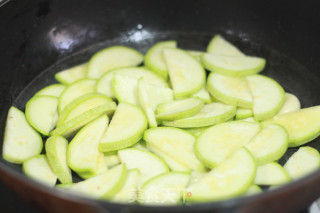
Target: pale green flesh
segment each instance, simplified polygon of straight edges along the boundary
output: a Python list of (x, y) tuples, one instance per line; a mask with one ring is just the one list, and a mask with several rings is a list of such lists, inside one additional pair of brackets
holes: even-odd
[(49, 163), (51, 168), (54, 173), (58, 178), (62, 184), (67, 184), (72, 183), (72, 180), (71, 171), (68, 166), (66, 157), (67, 153), (68, 141), (64, 138), (60, 136), (53, 136), (49, 138), (48, 138), (45, 144), (46, 152)]
[(294, 147), (302, 145), (311, 141), (320, 135), (320, 122), (319, 124), (320, 117), (320, 106), (315, 106), (307, 108), (301, 109), (296, 111), (278, 115), (271, 119), (267, 120), (261, 124), (266, 125), (273, 123), (278, 124), (282, 126), (287, 130), (289, 137), (289, 147)]
[(267, 164), (265, 164), (258, 167), (257, 168), (256, 176), (254, 182), (255, 184), (260, 185), (279, 185), (284, 184), (290, 182), (291, 179), (287, 173), (281, 165), (277, 163), (273, 162)]
[(203, 105), (203, 101), (197, 98), (186, 98), (188, 99), (176, 100), (170, 101), (165, 103), (159, 104), (156, 110), (156, 118), (160, 120), (174, 120), (186, 118), (190, 117), (199, 113)]
[(192, 128), (188, 128), (182, 129), (185, 131), (191, 134), (196, 137), (197, 137), (203, 133), (203, 132), (209, 128), (211, 127), (209, 126), (210, 127), (206, 127)]
[(4, 134), (3, 147), (3, 158), (7, 161), (14, 163), (21, 164), (27, 159), (33, 156), (40, 154), (43, 146), (41, 136), (29, 125), (23, 112), (12, 106), (9, 110), (6, 122), (6, 126)]
[(125, 182), (127, 176), (127, 172), (126, 165), (122, 164), (111, 169), (102, 174), (88, 179), (77, 183), (66, 189), (69, 190), (78, 194), (81, 194), (89, 196), (95, 198), (105, 199), (109, 199), (113, 197), (115, 194), (119, 192)]
[(119, 150), (118, 153), (121, 162), (126, 164), (128, 169), (137, 169), (139, 170), (141, 174), (139, 182), (139, 186), (140, 186), (148, 180), (155, 176), (169, 171), (169, 169), (165, 162), (156, 155), (150, 152), (133, 148), (126, 148), (128, 149)]
[(163, 48), (168, 47), (174, 48), (177, 46), (177, 42), (175, 41), (162, 41), (164, 42), (160, 42), (151, 47), (146, 54), (145, 59), (145, 66), (147, 67), (154, 72), (165, 79), (168, 79), (168, 72), (167, 68), (163, 55)]
[(125, 148), (130, 146), (138, 142), (142, 138), (144, 130), (147, 129), (147, 121), (146, 117), (143, 112), (139, 107), (129, 104), (124, 103), (120, 103), (117, 108), (109, 126), (107, 130), (103, 136), (99, 145), (100, 151), (104, 152), (113, 151)]
[(301, 109), (301, 105), (299, 99), (294, 95), (289, 93), (285, 93), (285, 99), (282, 107), (277, 114), (277, 115), (290, 112), (296, 111), (300, 109)]
[(260, 125), (257, 123), (241, 121), (233, 121), (215, 125), (208, 129), (198, 137), (197, 141), (195, 145), (195, 151), (198, 157), (204, 165), (209, 168), (213, 168), (220, 164), (231, 155), (240, 148), (250, 142), (250, 141), (260, 130)]
[(168, 205), (177, 204), (181, 199), (183, 195), (184, 189), (189, 182), (190, 178), (190, 174), (182, 172), (168, 172), (170, 173), (161, 174), (151, 179), (144, 184), (139, 192), (139, 202), (148, 205)]
[(254, 179), (256, 172), (256, 166), (254, 158), (251, 155), (245, 148), (240, 148), (240, 149), (219, 165), (219, 166), (203, 176), (198, 182), (191, 185), (185, 191), (193, 194), (189, 198), (187, 195), (187, 201), (195, 202), (196, 201), (215, 201), (229, 198), (244, 194), (248, 189), (251, 185)]
[(155, 111), (158, 105), (167, 102), (172, 101), (174, 98), (173, 90), (169, 88), (159, 87), (158, 85), (150, 84), (144, 77), (143, 80), (145, 83), (145, 89), (147, 94), (153, 111)]
[(109, 102), (111, 103), (104, 104), (89, 110), (65, 123), (61, 126), (53, 130), (50, 134), (51, 135), (60, 135), (66, 137), (66, 138), (72, 135), (78, 130), (85, 125), (96, 118), (105, 113), (112, 112), (116, 109), (117, 105), (113, 102)]
[(88, 63), (84, 63), (67, 69), (59, 72), (55, 74), (55, 79), (61, 83), (68, 85), (74, 82), (82, 79), (86, 77), (86, 74)]
[(57, 123), (57, 127), (58, 127), (89, 110), (99, 106), (107, 103), (112, 102), (112, 99), (103, 95), (96, 93), (88, 93), (77, 98), (68, 104), (60, 114)]
[(184, 50), (186, 51), (191, 55), (200, 63), (203, 63), (201, 61), (201, 57), (204, 53), (205, 52), (194, 50)]
[(148, 143), (150, 143), (153, 147), (158, 149), (166, 154), (170, 157), (175, 160), (179, 163), (193, 170), (200, 172), (204, 172), (205, 168), (197, 158), (194, 152), (195, 137), (188, 133), (182, 130), (176, 128), (168, 127), (158, 127), (147, 130), (144, 134), (144, 140)]
[(237, 108), (235, 118), (237, 120), (245, 119), (253, 116), (253, 113), (251, 109), (239, 108)]
[(184, 128), (193, 128), (210, 126), (216, 124), (221, 123), (230, 119), (233, 118), (236, 112), (236, 107), (234, 106), (227, 105), (220, 103), (212, 103), (203, 106), (198, 114), (194, 115), (194, 116), (183, 119), (171, 121), (164, 121), (161, 123), (165, 126), (170, 126)]
[(59, 98), (59, 103), (58, 107), (59, 113), (61, 113), (65, 107), (75, 99), (85, 94), (94, 92), (94, 87), (96, 83), (96, 80), (90, 79), (82, 79), (71, 84), (63, 91)]
[(22, 168), (23, 172), (29, 177), (44, 184), (51, 186), (55, 185), (57, 180), (57, 176), (53, 173), (50, 167), (47, 157), (44, 155), (37, 155), (25, 161)]
[(68, 146), (67, 157), (68, 164), (72, 170), (83, 173), (84, 172), (91, 173), (95, 173), (98, 167), (97, 166), (100, 153), (98, 148), (100, 140), (107, 128), (109, 119), (108, 119), (107, 115), (102, 115), (85, 126), (77, 133)]
[(176, 99), (177, 98), (187, 97), (199, 91), (203, 86), (205, 82), (205, 72), (201, 64), (195, 59), (190, 55), (184, 51), (176, 48), (165, 48), (163, 51), (165, 60), (169, 71), (170, 82), (171, 82)]
[(144, 78), (140, 78), (138, 81), (138, 96), (139, 104), (143, 110), (146, 116), (147, 116), (148, 122), (150, 128), (155, 127), (157, 127), (157, 122), (155, 117), (155, 113), (147, 91), (146, 85), (147, 83), (142, 79)]
[(108, 168), (111, 168), (121, 163), (119, 158), (117, 152), (107, 152), (105, 153), (104, 154), (105, 161), (106, 163)]
[(64, 90), (65, 90), (66, 86), (62, 84), (53, 84), (51, 85), (50, 85), (44, 88), (37, 92), (34, 96), (40, 95), (45, 96), (43, 95), (49, 96), (53, 96), (58, 98)]
[(132, 169), (134, 170), (129, 170), (128, 173), (126, 180), (122, 188), (121, 189), (112, 199), (113, 202), (126, 203), (132, 203), (137, 201), (137, 189), (139, 181), (140, 175), (140, 173), (138, 169)]
[(222, 55), (235, 56), (245, 56), (239, 49), (232, 44), (226, 40), (220, 35), (215, 35), (211, 40), (208, 45), (207, 48), (207, 52), (209, 53)]
[(196, 97), (202, 100), (206, 103), (207, 103), (207, 104), (212, 102), (211, 99), (210, 95), (209, 93), (205, 87), (205, 85), (204, 85), (201, 90), (196, 93), (193, 94), (192, 97)]
[(286, 151), (288, 147), (288, 135), (286, 131), (281, 125), (271, 124), (262, 129), (249, 143), (244, 146), (249, 150), (256, 160), (258, 165), (269, 163), (280, 159)]
[(86, 76), (89, 78), (97, 79), (99, 78), (105, 73), (113, 69), (123, 67), (132, 66), (136, 66), (142, 63), (144, 59), (144, 56), (139, 52), (131, 48), (123, 46), (114, 46), (107, 48), (100, 51), (95, 54), (90, 60), (88, 64), (88, 67)]
[(150, 151), (154, 153), (165, 161), (169, 167), (172, 171), (186, 172), (190, 171), (190, 168), (184, 165), (177, 161), (166, 153), (166, 152), (161, 151), (161, 150), (154, 146), (150, 143), (147, 143), (147, 147)]
[(128, 67), (124, 68), (121, 68), (112, 70), (102, 76), (97, 82), (95, 89), (96, 92), (100, 93), (112, 98), (116, 98), (112, 87), (112, 82), (115, 73), (120, 75), (138, 79), (142, 77), (149, 83), (153, 84), (157, 86), (167, 88), (169, 87), (167, 82), (160, 77), (155, 74), (150, 70), (143, 67)]
[(242, 77), (234, 77), (226, 76), (216, 73), (211, 73), (208, 78), (207, 84), (207, 88), (210, 93), (213, 97), (226, 104), (239, 106), (240, 107), (247, 108), (251, 108), (253, 104), (253, 101), (251, 93), (246, 79)]
[(283, 104), (284, 100), (284, 91), (282, 87), (278, 83), (272, 79), (268, 77), (260, 75), (254, 75), (246, 77), (253, 97), (253, 112), (255, 120), (262, 120), (270, 118), (277, 114), (281, 108)]
[(29, 100), (26, 105), (26, 111), (25, 109), (26, 117), (30, 125), (44, 135), (49, 135), (50, 131), (56, 126), (56, 124), (58, 117), (58, 113), (57, 109), (58, 103), (58, 98), (57, 98), (53, 96), (35, 96)]
[(263, 192), (261, 188), (259, 186), (255, 185), (251, 185), (247, 191), (245, 195), (248, 196), (255, 195)]
[(225, 75), (237, 77), (246, 76), (254, 74), (261, 72), (264, 68), (266, 63), (266, 60), (262, 58), (249, 56), (230, 56), (215, 54), (207, 53), (203, 55), (202, 56), (202, 62), (204, 66), (207, 70)]
[(301, 147), (301, 148), (291, 156), (284, 166), (284, 168), (292, 179), (298, 179), (303, 177), (315, 171), (320, 169), (320, 156), (319, 152), (315, 149), (311, 147)]
[(123, 75), (115, 73), (113, 80), (112, 85), (113, 90), (118, 101), (121, 102), (132, 104), (139, 106), (138, 91), (138, 79)]
[(96, 165), (96, 167), (94, 171), (84, 172), (77, 172), (79, 176), (83, 178), (84, 179), (86, 179), (94, 177), (100, 175), (104, 173), (108, 170), (108, 166), (104, 155), (103, 153), (99, 153), (98, 155), (98, 159)]

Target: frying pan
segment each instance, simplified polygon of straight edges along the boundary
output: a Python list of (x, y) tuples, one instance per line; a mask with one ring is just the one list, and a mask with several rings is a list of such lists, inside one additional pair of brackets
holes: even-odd
[[(144, 0), (119, 0), (115, 1), (101, 0), (27, 0), (11, 0), (0, 8), (0, 93), (1, 97), (0, 108), (0, 129), (1, 147), (7, 111), (12, 104), (23, 110), (26, 102), (37, 90), (53, 82), (54, 73), (68, 67), (87, 61), (93, 53), (103, 48), (116, 44), (128, 45), (144, 52), (157, 41), (175, 39), (182, 48), (198, 50), (204, 50), (211, 37), (219, 32), (247, 54), (267, 58), (267, 66), (263, 73), (274, 78), (289, 92), (296, 94), (304, 107), (320, 104), (320, 61), (318, 60), (320, 44), (318, 34), (320, 19), (317, 1), (306, 1), (302, 2), (270, 0), (266, 1), (210, 0), (187, 1), (167, 0), (156, 1)], [(196, 204), (192, 206), (160, 207), (148, 207), (110, 203), (69, 194), (40, 185), (22, 174), (20, 166), (10, 164), (0, 158), (0, 180), (21, 197), (42, 211), (51, 212), (231, 212), (297, 212), (305, 208), (320, 195), (320, 170), (282, 188), (254, 196), (230, 199), (225, 201)], [(297, 148), (290, 148), (280, 162), (284, 163)], [(317, 139), (308, 144), (320, 151), (320, 140)]]

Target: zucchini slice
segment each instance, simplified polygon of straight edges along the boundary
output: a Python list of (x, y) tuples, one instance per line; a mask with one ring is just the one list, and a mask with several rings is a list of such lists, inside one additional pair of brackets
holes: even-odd
[(25, 174), (31, 178), (42, 183), (46, 184), (50, 186), (54, 186), (56, 184), (57, 178), (57, 177), (53, 172), (50, 167), (47, 157), (44, 155), (38, 155), (26, 160), (23, 164), (22, 169)]
[(48, 160), (51, 168), (54, 173), (58, 178), (62, 184), (68, 184), (72, 183), (72, 177), (70, 168), (68, 167), (67, 160), (67, 153), (68, 141), (64, 138), (60, 136), (53, 136), (48, 138), (45, 144), (45, 147)]
[(157, 74), (165, 79), (168, 79), (168, 72), (167, 68), (163, 55), (163, 49), (167, 47), (176, 48), (177, 46), (177, 42), (175, 41), (163, 41), (157, 43), (149, 49), (145, 56), (145, 66), (156, 73)]
[(67, 85), (68, 85), (74, 82), (82, 79), (86, 77), (87, 67), (88, 67), (88, 63), (84, 63), (79, 65), (66, 69), (55, 74), (55, 79), (61, 83)]
[(194, 149), (195, 137), (188, 133), (180, 129), (171, 127), (159, 127), (146, 130), (144, 134), (144, 140), (149, 143), (155, 148), (159, 149), (160, 151), (165, 153), (173, 159), (179, 163), (195, 171), (202, 172), (206, 171), (205, 167), (201, 163), (197, 158), (195, 154)]
[(34, 156), (39, 155), (43, 147), (42, 139), (39, 133), (31, 127), (27, 121), (25, 116), (23, 112), (16, 108), (12, 106), (9, 110), (7, 115), (6, 126), (4, 135), (3, 148), (3, 158), (7, 161), (14, 163), (20, 164), (29, 158)]
[(139, 106), (138, 91), (138, 79), (123, 75), (115, 73), (113, 78), (112, 87), (118, 102), (122, 103), (127, 103)]
[(207, 84), (207, 88), (211, 95), (216, 99), (224, 103), (229, 105), (233, 105), (245, 108), (251, 108), (253, 104), (253, 99), (246, 79), (245, 78), (225, 76), (217, 73), (211, 73), (208, 78)]
[(99, 147), (100, 151), (105, 152), (114, 151), (128, 147), (129, 147), (138, 142), (143, 136), (143, 132), (147, 129), (147, 125), (148, 125), (146, 116), (140, 108), (134, 105), (129, 104), (125, 103), (120, 103), (117, 108), (109, 126), (107, 130), (103, 136), (100, 142)]
[(235, 116), (235, 119), (238, 120), (245, 119), (253, 116), (253, 113), (251, 109), (239, 108), (237, 108)]
[(206, 103), (207, 103), (207, 104), (212, 102), (211, 99), (210, 95), (205, 86), (206, 85), (204, 85), (201, 90), (196, 93), (195, 93), (191, 96), (194, 97), (198, 98), (202, 100)]
[(320, 168), (320, 156), (319, 152), (315, 149), (307, 146), (308, 147), (300, 147), (289, 159), (284, 166), (284, 168), (292, 179), (297, 179), (309, 174), (316, 170)]
[(30, 125), (44, 135), (49, 135), (50, 131), (55, 128), (57, 120), (58, 120), (58, 98), (53, 96), (41, 96), (37, 95), (32, 98), (27, 102), (25, 111), (26, 117)]
[(134, 148), (126, 148), (128, 149), (123, 149), (118, 151), (118, 154), (121, 162), (126, 164), (128, 169), (137, 169), (139, 170), (141, 174), (139, 182), (139, 186), (140, 186), (147, 181), (153, 177), (160, 174), (167, 172), (169, 172), (169, 169), (165, 162), (160, 158), (156, 155), (150, 152)]
[(288, 174), (280, 164), (273, 162), (257, 167), (257, 171), (254, 183), (258, 185), (281, 185), (287, 183), (291, 181), (291, 179)]
[(245, 56), (239, 49), (232, 44), (226, 40), (220, 35), (215, 35), (211, 40), (208, 45), (207, 48), (207, 52), (210, 53), (219, 55), (236, 56)]
[(119, 158), (117, 152), (113, 151), (115, 152), (105, 152), (104, 155), (105, 161), (107, 165), (108, 168), (111, 168), (121, 163)]
[(289, 93), (285, 93), (285, 99), (282, 108), (279, 110), (278, 115), (281, 114), (296, 111), (300, 109), (301, 109), (301, 105), (299, 99), (294, 95)]
[(62, 84), (52, 84), (44, 88), (37, 92), (34, 96), (39, 96), (37, 95), (46, 96), (53, 96), (58, 98), (64, 90), (65, 90), (66, 86)]
[(289, 137), (289, 147), (294, 147), (302, 145), (307, 143), (311, 141), (320, 135), (320, 106), (315, 106), (311, 107), (302, 109), (292, 112), (281, 114), (276, 116), (271, 119), (267, 120), (262, 123), (264, 126), (273, 123), (278, 124), (282, 126), (287, 130)]
[(255, 185), (251, 185), (245, 195), (248, 196), (255, 195), (263, 192), (261, 188), (259, 186)]
[(98, 155), (98, 159), (95, 171), (91, 172), (77, 172), (78, 175), (84, 179), (88, 179), (102, 174), (106, 172), (108, 170), (108, 166), (105, 158), (103, 153), (99, 153)]
[(199, 113), (191, 117), (186, 118), (172, 121), (164, 121), (161, 123), (165, 126), (170, 126), (184, 128), (194, 128), (210, 126), (216, 124), (221, 123), (230, 119), (233, 118), (236, 112), (236, 107), (234, 106), (227, 105), (220, 103), (212, 103), (210, 104), (204, 105), (201, 109)]
[(246, 77), (253, 96), (253, 112), (255, 120), (262, 120), (270, 118), (277, 114), (281, 108), (284, 102), (284, 97), (285, 93), (282, 87), (274, 80), (268, 77), (260, 75), (254, 75)]
[(129, 47), (121, 46), (111, 46), (113, 47), (106, 48), (102, 50), (101, 50), (93, 55), (88, 64), (88, 66), (86, 76), (89, 78), (96, 79), (100, 78), (103, 74), (113, 69), (123, 67), (132, 66), (136, 66), (142, 63), (144, 59), (144, 57), (141, 53), (136, 50)]
[(139, 192), (139, 202), (148, 205), (170, 205), (177, 204), (181, 199), (183, 194), (184, 188), (188, 185), (190, 178), (190, 174), (183, 172), (168, 172), (154, 177), (145, 183), (141, 188)]
[(245, 145), (246, 147), (256, 159), (258, 165), (269, 163), (280, 159), (287, 150), (288, 146), (288, 135), (286, 130), (282, 126), (275, 124), (271, 124), (262, 129), (249, 143)]
[(199, 136), (195, 145), (195, 151), (197, 156), (206, 167), (211, 168), (215, 167), (221, 163), (230, 156), (236, 151), (243, 146), (250, 142), (250, 141), (260, 130), (260, 124), (251, 122), (241, 121), (232, 121), (230, 122), (222, 123), (211, 127)]
[(112, 70), (103, 75), (97, 82), (95, 89), (96, 92), (100, 93), (112, 98), (116, 98), (112, 87), (112, 83), (115, 73), (120, 75), (138, 79), (142, 77), (149, 83), (160, 87), (168, 88), (169, 86), (167, 82), (159, 76), (154, 73), (150, 70), (143, 67), (127, 67), (125, 68), (121, 68)]
[(176, 98), (180, 98), (187, 97), (199, 91), (203, 86), (205, 82), (205, 71), (200, 63), (190, 55), (184, 51), (180, 49), (174, 48), (164, 48), (163, 52), (164, 56), (169, 72), (170, 81), (172, 85), (175, 97)]
[[(256, 174), (256, 166), (255, 161), (252, 155), (244, 148), (240, 148), (236, 152), (214, 169), (209, 172), (202, 177), (198, 182), (191, 185), (186, 189), (187, 195), (187, 201), (193, 202), (216, 201), (225, 199), (245, 194), (251, 185), (253, 181)], [(188, 196), (188, 192), (191, 196)]]

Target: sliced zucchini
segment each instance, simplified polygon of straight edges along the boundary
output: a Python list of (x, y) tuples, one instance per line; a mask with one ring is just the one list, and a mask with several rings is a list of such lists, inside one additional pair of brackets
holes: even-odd
[(282, 87), (274, 80), (268, 77), (260, 75), (254, 75), (246, 77), (253, 96), (253, 112), (255, 120), (262, 120), (270, 118), (277, 114), (281, 108), (284, 102), (284, 95), (285, 93)]
[(282, 126), (275, 124), (271, 124), (262, 129), (249, 143), (245, 145), (246, 147), (256, 159), (258, 165), (269, 163), (280, 159), (286, 151), (288, 147), (288, 135), (286, 131)]
[(53, 96), (58, 98), (64, 90), (65, 90), (66, 86), (62, 84), (52, 84), (44, 88), (37, 92), (34, 96), (39, 96), (37, 95), (46, 96)]
[(136, 66), (142, 63), (144, 59), (144, 56), (139, 52), (129, 47), (121, 46), (111, 46), (113, 47), (106, 48), (102, 50), (101, 50), (93, 55), (88, 64), (88, 66), (86, 76), (89, 78), (96, 79), (100, 78), (103, 74), (113, 69), (123, 67), (132, 66)]
[(89, 93), (84, 95), (83, 95), (75, 99), (67, 105), (64, 109), (60, 114), (57, 123), (57, 127), (58, 127), (69, 121), (74, 118), (86, 112), (87, 111), (99, 106), (107, 103), (112, 102), (112, 99), (104, 95), (97, 93)]
[(120, 191), (124, 184), (127, 177), (127, 170), (125, 165), (121, 163), (121, 165), (115, 167), (109, 170), (102, 174), (74, 184), (66, 189), (76, 193), (86, 195), (94, 198), (107, 199), (111, 199), (114, 195)]
[(195, 151), (197, 156), (205, 166), (209, 168), (213, 168), (220, 164), (229, 157), (236, 151), (240, 148), (248, 143), (260, 130), (260, 124), (251, 122), (239, 121), (232, 121), (230, 122), (222, 123), (211, 127), (199, 136), (195, 145)]
[(96, 81), (92, 79), (82, 79), (71, 84), (63, 91), (59, 98), (59, 103), (58, 107), (59, 113), (61, 113), (65, 107), (75, 99), (85, 94), (94, 92), (94, 87), (96, 83)]
[(182, 197), (184, 189), (188, 184), (190, 179), (190, 174), (183, 172), (168, 172), (154, 177), (145, 183), (141, 188), (139, 196), (139, 202), (148, 205), (171, 205), (179, 203)]
[(25, 174), (31, 178), (42, 183), (46, 184), (50, 186), (54, 186), (56, 184), (57, 178), (57, 177), (53, 172), (50, 167), (47, 157), (44, 155), (38, 155), (26, 160), (23, 164), (22, 169)]
[(115, 73), (114, 76), (113, 80), (112, 85), (113, 90), (117, 99), (120, 103), (127, 103), (139, 106), (138, 91), (138, 79), (123, 75)]
[(157, 175), (167, 172), (169, 172), (169, 169), (165, 162), (160, 158), (156, 155), (150, 152), (138, 149), (132, 148), (126, 148), (128, 149), (123, 149), (118, 151), (118, 154), (121, 162), (126, 164), (128, 169), (139, 169), (139, 170), (141, 174), (139, 182), (139, 186), (140, 186), (148, 180)]
[(278, 115), (271, 119), (267, 120), (261, 124), (266, 125), (273, 123), (282, 125), (287, 131), (289, 135), (289, 147), (294, 147), (302, 145), (311, 141), (320, 135), (320, 106), (314, 106), (309, 108), (301, 109), (296, 111)]
[(188, 128), (182, 129), (185, 131), (193, 135), (193, 136), (197, 137), (201, 134), (206, 130), (211, 127), (209, 126), (210, 127), (206, 127), (192, 128)]
[(247, 191), (245, 195), (248, 196), (255, 195), (263, 192), (261, 188), (259, 186), (255, 185), (251, 185)]
[(186, 99), (169, 101), (158, 105), (158, 106), (156, 110), (156, 118), (160, 120), (174, 120), (186, 118), (190, 117), (199, 113), (204, 103), (201, 99), (195, 98), (188, 98)]
[(99, 152), (98, 157), (96, 168), (94, 172), (77, 172), (79, 176), (83, 178), (83, 179), (87, 179), (100, 175), (104, 173), (108, 170), (108, 167), (104, 154)]
[(201, 61), (201, 57), (204, 53), (205, 52), (194, 50), (184, 50), (186, 51), (195, 58), (198, 62), (203, 63)]
[(59, 72), (55, 74), (55, 79), (61, 83), (68, 85), (74, 82), (82, 79), (86, 77), (86, 73), (88, 65), (88, 63), (84, 63), (64, 70)]
[(179, 163), (195, 171), (202, 172), (206, 171), (205, 167), (201, 163), (197, 158), (194, 152), (195, 137), (188, 133), (182, 130), (177, 128), (167, 127), (159, 127), (146, 130), (144, 134), (144, 140), (149, 143), (155, 148), (159, 149), (160, 151), (165, 153), (173, 159)]
[(315, 149), (307, 146), (308, 147), (300, 147), (299, 150), (294, 153), (289, 159), (284, 166), (284, 168), (292, 179), (297, 179), (307, 175), (320, 168), (320, 156), (319, 152)]
[(104, 154), (105, 161), (106, 163), (108, 168), (111, 168), (121, 163), (119, 158), (117, 152), (107, 152), (105, 153)]
[(45, 147), (48, 160), (51, 168), (53, 172), (58, 178), (62, 184), (68, 184), (72, 183), (72, 178), (71, 171), (68, 166), (66, 157), (67, 153), (68, 141), (64, 138), (60, 136), (53, 136), (48, 138), (45, 144)]
[(163, 53), (163, 49), (166, 47), (176, 48), (177, 44), (177, 42), (175, 41), (163, 41), (157, 43), (149, 49), (145, 56), (145, 66), (156, 73), (157, 74), (165, 79), (168, 79), (168, 72), (166, 64), (164, 60)]
[(291, 181), (291, 179), (288, 174), (280, 164), (273, 162), (272, 162), (257, 167), (256, 177), (255, 178), (254, 183), (258, 185), (281, 185), (287, 183)]
[(166, 153), (166, 152), (161, 151), (161, 150), (154, 146), (150, 143), (147, 143), (147, 147), (150, 151), (154, 153), (165, 161), (169, 167), (172, 171), (185, 172), (189, 172), (190, 170), (190, 168), (189, 167), (184, 165), (177, 161)]
[(256, 172), (256, 166), (255, 161), (249, 151), (244, 148), (240, 148), (240, 149), (219, 165), (219, 166), (203, 176), (198, 182), (191, 185), (185, 191), (193, 196), (186, 196), (187, 201), (193, 202), (198, 201), (202, 202), (207, 201), (215, 201), (229, 198), (245, 194), (251, 185), (254, 179)]
[(267, 61), (263, 58), (250, 56), (231, 56), (208, 53), (206, 53), (202, 55), (202, 62), (204, 66), (207, 70), (229, 76), (237, 77), (241, 77), (256, 74), (260, 72), (264, 69), (266, 62)]
[(69, 167), (73, 170), (79, 173), (95, 173), (97, 169), (98, 161), (100, 153), (98, 148), (100, 140), (107, 128), (109, 120), (107, 115), (102, 115), (85, 126), (77, 133), (70, 143), (68, 147), (67, 154), (67, 159)]
[(128, 173), (127, 177), (123, 186), (121, 189), (112, 199), (113, 202), (128, 203), (132, 203), (137, 201), (137, 189), (139, 181), (140, 175), (140, 171), (137, 169), (132, 169), (134, 170), (129, 170)]
[(161, 123), (165, 126), (170, 126), (184, 128), (194, 128), (210, 126), (216, 124), (221, 123), (230, 119), (233, 118), (236, 112), (236, 107), (234, 106), (227, 105), (220, 103), (212, 103), (210, 104), (204, 105), (201, 109), (199, 113), (191, 117), (186, 118), (172, 121), (164, 121)]
[(251, 109), (239, 108), (237, 108), (235, 118), (237, 120), (245, 119), (253, 116), (253, 113)]
[(124, 76), (126, 76), (138, 79), (142, 77), (149, 83), (152, 84), (156, 85), (160, 87), (168, 88), (169, 86), (167, 82), (163, 79), (157, 75), (155, 74), (150, 70), (143, 67), (128, 67), (124, 68), (121, 68), (112, 70), (103, 75), (97, 82), (95, 89), (96, 92), (100, 93), (112, 98), (116, 98), (112, 87), (112, 83), (114, 76), (115, 73)]
[(191, 96), (194, 97), (198, 98), (202, 100), (206, 103), (207, 103), (207, 104), (212, 102), (211, 99), (210, 95), (206, 88), (205, 89), (205, 85), (204, 85), (201, 90), (196, 93), (195, 93)]
[(3, 143), (3, 149), (2, 153), (3, 157), (6, 161), (13, 163), (21, 164), (27, 159), (33, 156), (39, 155), (42, 149), (43, 145), (41, 135), (29, 125), (23, 112), (13, 106), (9, 109), (7, 117)]
[(226, 76), (216, 73), (211, 73), (208, 78), (207, 84), (207, 88), (211, 95), (216, 99), (226, 104), (239, 106), (240, 107), (247, 108), (251, 108), (253, 105), (253, 101), (251, 93), (246, 79), (244, 78)]
[(215, 35), (211, 40), (208, 45), (207, 48), (207, 52), (210, 53), (219, 55), (236, 56), (245, 56), (239, 49), (232, 44), (226, 40), (220, 35)]
[(138, 142), (142, 138), (144, 130), (147, 129), (148, 122), (147, 124), (147, 119), (142, 110), (137, 106), (125, 103), (120, 103), (117, 108), (109, 126), (107, 130), (103, 136), (100, 142), (99, 147), (100, 151), (105, 152), (114, 151), (128, 147), (129, 147)]
[(44, 135), (49, 135), (50, 131), (55, 128), (57, 120), (58, 120), (58, 109), (57, 111), (58, 103), (58, 98), (53, 96), (43, 96), (37, 95), (32, 98), (27, 102), (25, 111), (26, 117), (30, 125)]
[(205, 72), (201, 64), (195, 59), (190, 55), (184, 51), (176, 48), (164, 48), (163, 51), (165, 60), (169, 73), (170, 81), (172, 85), (175, 97), (176, 98), (180, 98), (187, 97), (199, 91), (203, 86), (205, 82)]
[(285, 93), (285, 99), (282, 108), (279, 110), (278, 115), (281, 114), (296, 111), (300, 109), (301, 109), (301, 105), (299, 99), (294, 95), (289, 93)]
[(103, 114), (108, 113), (106, 114), (113, 112), (117, 107), (115, 103), (114, 102), (110, 102), (99, 106), (89, 110), (78, 116), (70, 120), (59, 127), (58, 127), (51, 132), (50, 135), (60, 135), (67, 138), (74, 134), (75, 132), (88, 123)]

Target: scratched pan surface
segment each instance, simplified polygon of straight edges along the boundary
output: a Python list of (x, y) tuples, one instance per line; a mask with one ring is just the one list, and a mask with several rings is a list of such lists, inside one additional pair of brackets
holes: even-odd
[[(253, 3), (249, 1), (243, 2), (247, 7), (234, 1), (227, 1), (236, 5), (229, 9), (227, 4), (203, 1), (207, 4), (197, 4), (187, 1), (184, 9), (179, 8), (179, 4), (168, 1), (154, 5), (149, 5), (144, 1), (137, 1), (134, 5), (124, 1), (115, 3), (96, 1), (90, 5), (84, 3), (75, 6), (75, 2), (69, 1), (65, 4), (42, 1), (35, 1), (30, 5), (17, 5), (11, 2), (5, 7), (10, 8), (17, 7), (25, 13), (18, 13), (19, 9), (11, 10), (18, 14), (10, 21), (18, 26), (19, 22), (24, 22), (20, 16), (30, 18), (34, 16), (40, 17), (34, 30), (27, 28), (23, 31), (26, 36), (22, 39), (20, 34), (9, 34), (18, 38), (19, 46), (7, 54), (3, 54), (1, 62), (5, 69), (1, 71), (2, 83), (1, 97), (5, 101), (1, 103), (1, 139), (3, 135), (4, 123), (9, 105), (14, 105), (23, 111), (27, 101), (32, 97), (35, 92), (51, 83), (55, 83), (54, 74), (63, 69), (88, 61), (92, 55), (100, 49), (114, 45), (128, 45), (144, 53), (148, 48), (158, 41), (167, 40), (177, 40), (180, 48), (205, 51), (206, 46), (211, 38), (215, 33), (220, 33), (244, 52), (249, 55), (260, 56), (267, 59), (267, 65), (262, 74), (272, 77), (280, 83), (286, 91), (295, 94), (300, 100), (303, 108), (320, 104), (320, 74), (316, 71), (320, 64), (312, 58), (318, 56), (316, 39), (313, 29), (303, 23), (289, 27), (285, 24), (291, 23), (279, 13), (274, 19), (260, 14), (276, 3), (271, 1), (270, 5), (253, 5), (261, 11), (256, 11), (249, 7)], [(0, 159), (0, 172), (3, 176), (3, 180), (25, 199), (46, 211), (58, 210), (66, 213), (71, 207), (81, 212), (103, 212), (107, 211), (114, 212), (193, 212), (197, 211), (208, 212), (226, 212), (234, 210), (246, 212), (266, 212), (272, 209), (284, 212), (298, 211), (306, 207), (311, 201), (320, 196), (320, 175), (319, 171), (299, 181), (293, 183), (283, 188), (257, 196), (188, 206), (174, 207), (144, 207), (125, 205), (116, 205), (111, 203), (91, 200), (76, 196), (69, 196), (61, 192), (44, 187), (32, 181), (23, 175), (20, 166), (7, 163)], [(290, 148), (279, 162), (283, 165), (297, 148)], [(316, 139), (308, 145), (320, 150), (320, 140)], [(222, 9), (231, 16), (224, 22)], [(0, 29), (7, 35), (14, 30), (13, 26), (4, 32), (4, 27)], [(297, 26), (303, 29), (307, 27), (309, 34), (296, 30)], [(291, 30), (296, 33), (294, 38), (287, 35)], [(100, 19), (106, 12), (110, 20)], [(214, 13), (207, 9), (205, 5), (210, 5)], [(83, 14), (89, 14), (88, 19), (83, 18)], [(75, 181), (80, 179), (74, 174)], [(2, 38), (2, 45), (7, 40)], [(214, 18), (208, 19), (210, 14)]]

